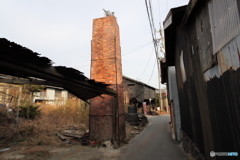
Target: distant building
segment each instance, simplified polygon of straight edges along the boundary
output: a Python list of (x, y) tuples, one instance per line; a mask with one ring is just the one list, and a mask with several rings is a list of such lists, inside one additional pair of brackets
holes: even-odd
[(157, 89), (142, 82), (129, 78), (130, 77), (123, 76), (123, 81), (124, 91), (128, 92), (130, 99), (134, 98), (138, 100), (136, 101), (142, 102), (147, 101), (148, 103), (150, 99), (155, 99), (156, 97), (156, 93)]
[(67, 91), (63, 89), (64, 88), (50, 86), (46, 86), (46, 88), (40, 92), (35, 93), (34, 96), (34, 102), (39, 103), (39, 102), (52, 105), (55, 104), (65, 104), (67, 101), (69, 94)]
[(20, 86), (15, 85), (11, 84), (0, 83), (0, 103), (2, 106), (6, 106), (17, 105), (17, 103), (19, 99), (18, 97), (19, 97)]

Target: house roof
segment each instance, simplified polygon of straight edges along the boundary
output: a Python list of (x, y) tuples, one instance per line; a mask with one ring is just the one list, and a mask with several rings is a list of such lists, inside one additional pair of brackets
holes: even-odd
[(164, 22), (163, 21), (165, 40), (165, 46), (166, 56), (166, 60), (165, 62), (161, 62), (161, 74), (162, 76), (161, 83), (166, 83), (167, 81), (167, 70), (168, 66), (172, 66), (175, 65), (175, 49), (176, 43), (175, 39), (176, 33), (176, 26), (180, 24), (182, 20), (187, 7), (188, 6), (180, 6), (182, 7), (173, 8), (170, 10)]
[(69, 68), (64, 66), (52, 66), (52, 62), (49, 58), (45, 57), (41, 57), (38, 53), (34, 52), (27, 48), (3, 38), (0, 38), (0, 52), (1, 50), (0, 59), (0, 73), (3, 74), (24, 78), (26, 79), (10, 79), (12, 80), (0, 78), (0, 82), (23, 83), (38, 84), (55, 86), (64, 88), (81, 99), (86, 101), (88, 99), (105, 94), (116, 96), (117, 92), (107, 87), (110, 85), (104, 83), (95, 81), (96, 80), (89, 79), (83, 75), (83, 73), (73, 68)]
[(127, 76), (123, 76), (123, 80), (124, 79), (131, 81), (135, 83), (137, 83), (141, 85), (146, 86), (153, 89), (158, 90), (156, 88), (144, 83), (128, 77)]
[(176, 27), (179, 26), (183, 26), (189, 19), (195, 7), (196, 7), (198, 3), (202, 2), (204, 1), (196, 0), (190, 0), (188, 5), (178, 7), (170, 9), (170, 10), (164, 22), (163, 22), (165, 38), (165, 42), (166, 58), (166, 62), (167, 66), (174, 66), (175, 64), (175, 55), (174, 57), (175, 50), (175, 46), (176, 42), (175, 41), (176, 31)]
[(180, 6), (182, 7), (173, 8), (170, 10), (164, 22), (163, 22), (165, 38), (165, 44), (166, 58), (166, 62), (168, 66), (173, 66), (175, 62), (175, 55), (174, 57), (175, 49), (175, 44), (176, 26), (180, 24), (181, 22), (187, 7), (188, 6)]
[(188, 4), (189, 5), (182, 6), (175, 8), (170, 9), (170, 10), (164, 22), (163, 22), (165, 38), (165, 45), (166, 57), (166, 61), (162, 66), (161, 64), (162, 78), (162, 83), (165, 83), (167, 80), (167, 70), (168, 66), (174, 66), (175, 64), (175, 55), (176, 39), (176, 35), (177, 27), (179, 27), (179, 29), (187, 23), (197, 5), (198, 4), (202, 3), (205, 1), (195, 0), (190, 0)]

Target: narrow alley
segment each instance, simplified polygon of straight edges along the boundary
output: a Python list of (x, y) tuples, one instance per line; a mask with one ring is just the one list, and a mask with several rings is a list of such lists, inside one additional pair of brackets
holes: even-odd
[(100, 148), (100, 149), (89, 147), (83, 147), (85, 146), (71, 148), (71, 149), (49, 159), (50, 160), (187, 160), (187, 157), (184, 152), (180, 144), (171, 138), (171, 134), (169, 126), (170, 116), (166, 115), (160, 116), (148, 116), (149, 123), (143, 131), (138, 135), (131, 140), (128, 144), (124, 146), (119, 149), (108, 149)]
[(186, 160), (187, 158), (180, 144), (173, 140), (172, 141), (169, 125), (170, 117), (166, 115), (167, 116), (150, 116), (148, 117), (149, 123), (146, 129), (141, 132), (138, 136), (131, 140), (129, 144), (123, 147), (120, 151), (121, 155), (118, 160), (144, 160), (148, 159), (155, 160)]

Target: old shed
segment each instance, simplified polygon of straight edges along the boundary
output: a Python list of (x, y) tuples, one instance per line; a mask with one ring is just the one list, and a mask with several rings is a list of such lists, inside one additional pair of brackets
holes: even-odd
[[(190, 0), (189, 5), (171, 9), (164, 22), (164, 28), (166, 47), (166, 62), (162, 66), (163, 82), (168, 82), (168, 90), (170, 86), (169, 77), (169, 73), (176, 75), (177, 91), (179, 98), (179, 103), (181, 122), (181, 131), (184, 150), (198, 159), (215, 159), (208, 154), (212, 151), (219, 152), (235, 152), (240, 151), (240, 94), (239, 90), (240, 86), (240, 18), (240, 0)], [(170, 67), (174, 67), (175, 72), (169, 72)], [(223, 159), (226, 157), (217, 157)]]

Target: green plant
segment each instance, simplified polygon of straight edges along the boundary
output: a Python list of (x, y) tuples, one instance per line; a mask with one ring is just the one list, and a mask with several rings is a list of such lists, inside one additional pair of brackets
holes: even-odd
[(22, 117), (29, 119), (33, 119), (38, 115), (40, 114), (40, 110), (39, 107), (41, 106), (35, 105), (26, 105), (24, 106), (18, 106), (20, 107), (19, 116)]

